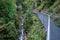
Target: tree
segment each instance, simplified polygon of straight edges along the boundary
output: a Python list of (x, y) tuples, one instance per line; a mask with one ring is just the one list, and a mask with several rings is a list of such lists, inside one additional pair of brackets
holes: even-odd
[[(17, 40), (17, 34), (16, 25), (15, 24), (17, 23), (14, 23), (19, 21), (17, 21), (18, 19), (18, 15), (17, 17), (16, 9), (14, 3), (15, 5), (15, 0), (0, 0), (0, 25), (2, 26), (3, 26), (0, 30), (1, 30), (0, 33), (1, 31), (0, 36), (1, 40), (6, 40), (4, 39), (9, 40), (7, 39), (12, 40)], [(1, 24), (2, 24), (3, 25), (1, 25)], [(3, 29), (3, 30), (2, 31), (2, 29)]]

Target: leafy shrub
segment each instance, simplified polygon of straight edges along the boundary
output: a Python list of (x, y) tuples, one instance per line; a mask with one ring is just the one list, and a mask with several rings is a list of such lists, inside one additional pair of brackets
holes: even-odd
[[(3, 24), (4, 26), (4, 30), (0, 31), (1, 32), (0, 35), (1, 40), (9, 40), (7, 39), (12, 40), (17, 40), (17, 34), (16, 25), (18, 24), (16, 24), (18, 21), (18, 19), (15, 6), (14, 5), (15, 0), (0, 0), (0, 23), (4, 23)], [(0, 28), (0, 30), (1, 30), (1, 29)], [(0, 24), (0, 25), (1, 25), (1, 24)]]
[(24, 22), (24, 26), (25, 24), (26, 30), (30, 31), (28, 30), (33, 23), (33, 21), (31, 13), (27, 12), (26, 14), (25, 12)]

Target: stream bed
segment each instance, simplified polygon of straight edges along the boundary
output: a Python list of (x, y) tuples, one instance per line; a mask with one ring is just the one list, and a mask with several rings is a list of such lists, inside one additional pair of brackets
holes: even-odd
[(23, 24), (20, 28), (21, 35), (20, 33), (19, 37), (19, 40), (24, 40), (25, 32), (25, 31)]

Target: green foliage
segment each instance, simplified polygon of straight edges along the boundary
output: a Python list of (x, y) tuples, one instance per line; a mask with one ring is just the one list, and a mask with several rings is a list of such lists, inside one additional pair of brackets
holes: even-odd
[(17, 35), (17, 31), (14, 23), (13, 22), (9, 22), (6, 26), (5, 28), (7, 32), (8, 30), (8, 36), (11, 37), (16, 37)]
[[(31, 14), (33, 13), (27, 12), (23, 15), (25, 15), (24, 18), (24, 23), (27, 34), (27, 40), (41, 40), (39, 39), (45, 40), (45, 31), (44, 33), (43, 29), (41, 29), (42, 24), (41, 24), (40, 20), (36, 17), (36, 15)], [(24, 3), (27, 7), (27, 10), (30, 10), (34, 8), (35, 6), (35, 1), (37, 0), (34, 0), (32, 3), (32, 0), (25, 0)], [(44, 1), (41, 5), (41, 10), (43, 7), (44, 5), (45, 7), (46, 1), (44, 4)], [(34, 4), (33, 5), (33, 3), (34, 3)], [(34, 6), (34, 7), (33, 8), (33, 6)], [(37, 7), (38, 7), (38, 6), (37, 5)]]
[(31, 4), (33, 4), (32, 0), (25, 0), (24, 3), (26, 5), (27, 9), (30, 9), (28, 10), (32, 9), (33, 5)]
[(32, 17), (31, 13), (27, 12), (26, 14), (25, 12), (24, 21), (24, 25), (25, 25), (27, 29), (25, 30), (28, 30), (33, 23)]
[(4, 18), (0, 18), (0, 23), (5, 23), (5, 22)]
[[(15, 24), (12, 22), (8, 22), (10, 23), (4, 24), (4, 30), (0, 33), (0, 35), (1, 33), (0, 38), (2, 38), (2, 39), (3, 40), (3, 39), (5, 40), (8, 39), (6, 40), (10, 39), (11, 40), (16, 40), (17, 38), (17, 31), (15, 27)], [(7, 38), (5, 39), (4, 39), (4, 38)]]
[(60, 18), (59, 18), (55, 21), (54, 22), (58, 27), (60, 27)]
[(36, 15), (31, 16), (33, 17), (33, 24), (34, 25), (30, 26), (29, 30), (30, 28), (30, 31), (28, 31), (28, 37), (27, 35), (28, 39), (26, 40), (41, 40), (39, 39), (44, 40), (45, 40), (45, 32), (44, 32), (42, 28), (41, 30), (42, 25), (40, 21), (37, 17)]
[[(4, 30), (1, 31), (0, 36), (1, 40), (9, 40), (7, 39), (12, 40), (17, 40), (17, 33), (16, 26), (18, 21), (18, 17), (16, 11), (16, 9), (14, 5), (15, 0), (0, 0), (0, 23), (3, 23), (4, 27)], [(1, 26), (2, 26), (2, 25), (1, 24)], [(3, 28), (2, 27), (2, 29), (3, 29)], [(1, 29), (0, 28), (0, 30), (1, 30)]]
[(17, 15), (16, 17), (16, 11), (13, 0), (8, 0), (10, 1), (0, 1), (0, 8), (1, 12), (0, 10), (0, 16), (5, 17), (9, 17), (9, 19), (16, 19)]

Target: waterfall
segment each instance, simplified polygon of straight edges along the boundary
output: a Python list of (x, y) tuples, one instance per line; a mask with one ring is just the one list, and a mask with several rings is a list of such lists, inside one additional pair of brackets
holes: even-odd
[(25, 34), (24, 32), (24, 28), (23, 24), (20, 28), (21, 34), (19, 36), (19, 40), (24, 40), (24, 34)]

